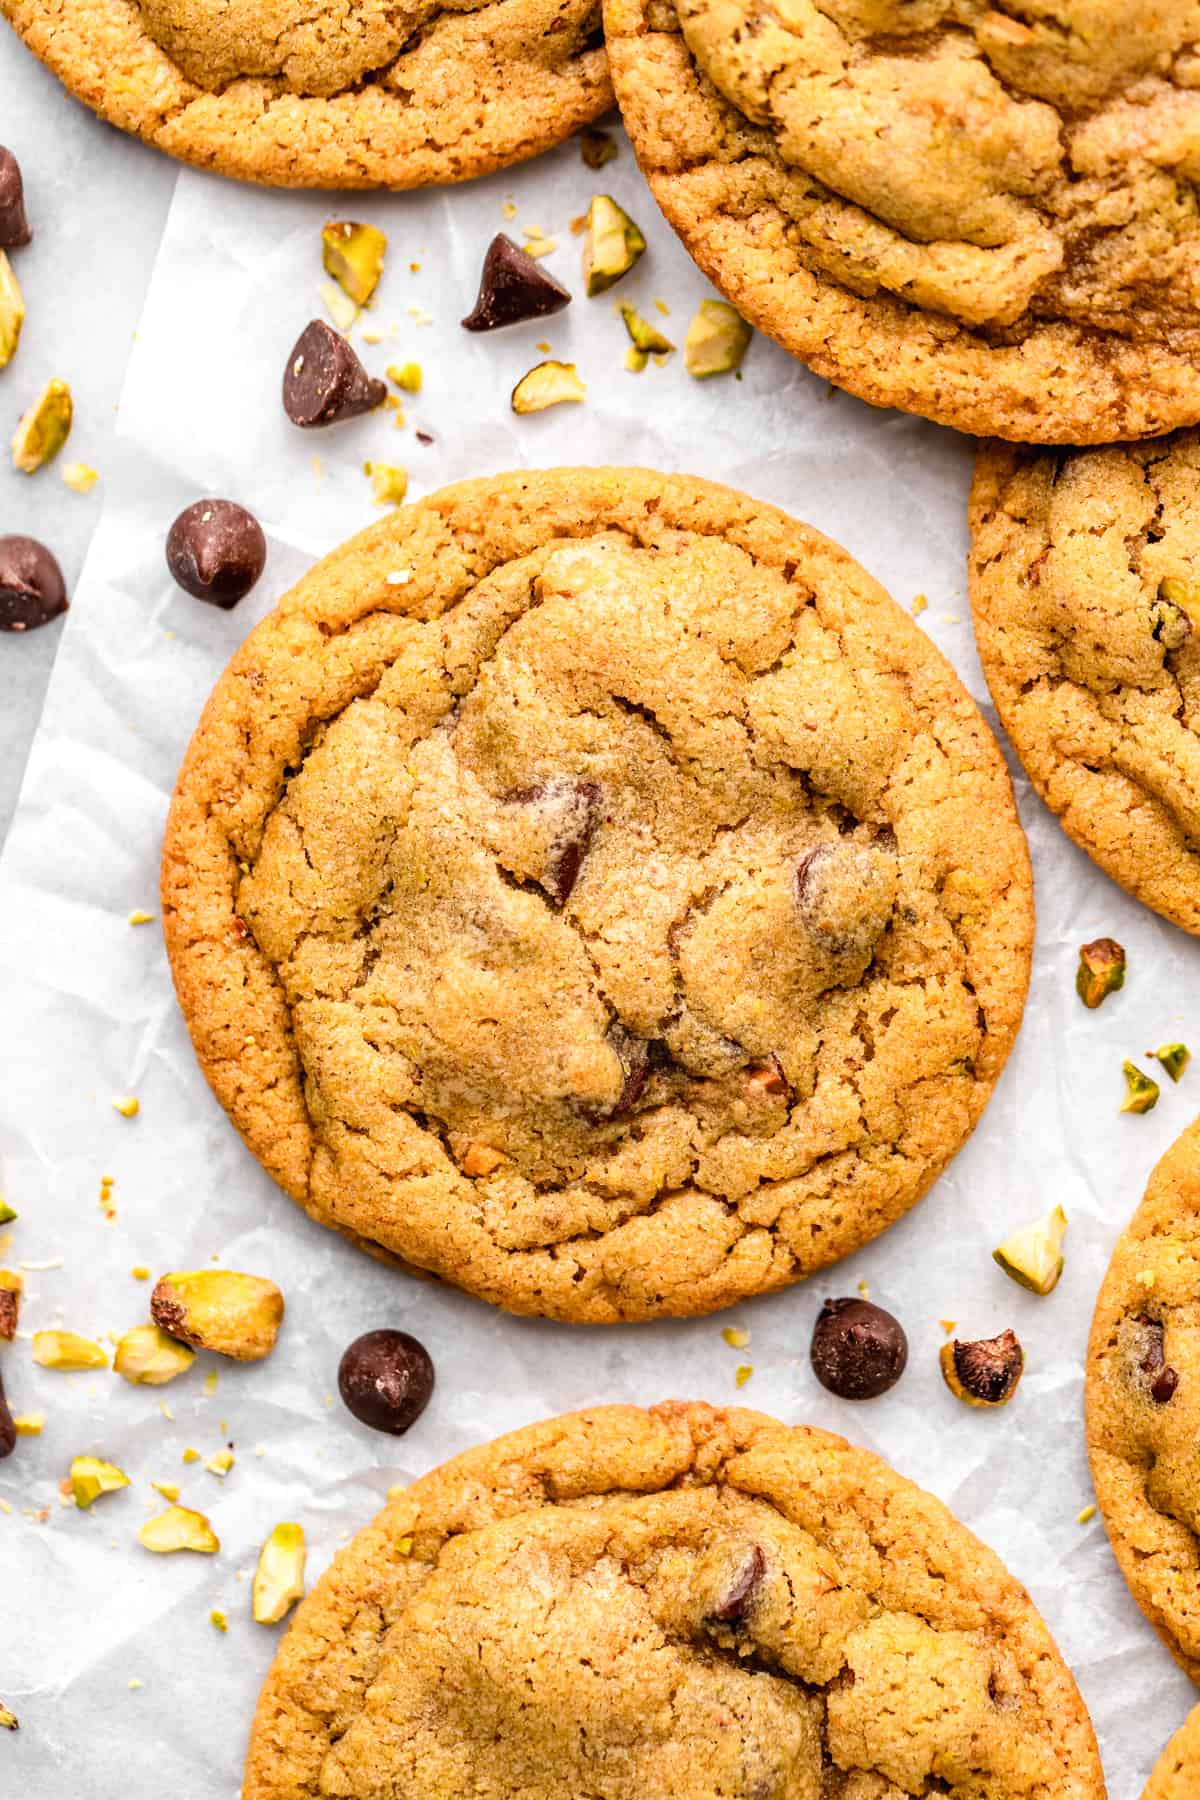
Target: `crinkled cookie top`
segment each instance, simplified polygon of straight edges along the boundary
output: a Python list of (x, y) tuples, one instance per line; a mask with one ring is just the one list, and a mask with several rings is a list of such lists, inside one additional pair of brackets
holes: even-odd
[(1190, 1800), (1200, 1789), (1200, 1707), (1197, 1707), (1171, 1740), (1156, 1766), (1142, 1796), (1142, 1800)]
[(645, 1412), (619, 1406), (553, 1420), (461, 1457), (411, 1487), (342, 1553), (297, 1616), (260, 1698), (246, 1772), (244, 1800), (431, 1800), (470, 1793), (482, 1800), (712, 1800), (897, 1800), (936, 1795), (975, 1800), (1102, 1800), (1104, 1787), (1091, 1729), (1072, 1680), (1028, 1598), (993, 1556), (939, 1505), (876, 1459), (823, 1432), (785, 1428), (759, 1415), (675, 1404)]
[(210, 1079), (257, 1153), (312, 1210), (368, 1242), (514, 1310), (599, 1320), (701, 1311), (792, 1280), (874, 1235), (916, 1199), (970, 1131), (1005, 1058), (1024, 1000), (1031, 919), (1028, 863), (1004, 768), (972, 702), (926, 639), (846, 556), (805, 528), (726, 490), (629, 471), (578, 471), (468, 484), (404, 512), (320, 566), (240, 653), (214, 695), (183, 772), (163, 862), (168, 928), (180, 997)]
[[(967, 429), (1010, 437), (1099, 441), (1192, 422), (1200, 415), (1200, 382), (1187, 374), (1200, 346), (1200, 233), (1195, 184), (1200, 167), (1200, 4), (1195, 0), (1069, 0), (998, 7), (972, 0), (681, 0), (608, 0), (607, 21), (619, 97), (640, 155), (668, 213), (705, 268), (756, 321), (820, 370), (870, 399), (902, 405)], [(893, 336), (902, 344), (899, 362), (882, 354)]]
[(988, 445), (980, 454), (972, 496), (971, 591), (979, 653), (999, 714), (1033, 783), (1073, 837), (1106, 871), (1143, 901), (1189, 931), (1200, 932), (1200, 634), (1200, 437), (1189, 431), (1166, 441), (1083, 453), (1026, 452)]
[(1097, 1302), (1090, 1339), (1087, 1378), (1088, 1443), (1096, 1494), (1115, 1553), (1136, 1601), (1194, 1680), (1200, 1680), (1200, 1462), (1196, 1451), (1200, 1422), (1200, 1120), (1181, 1135), (1152, 1172), (1143, 1201), (1117, 1245)]
[(553, 145), (605, 110), (612, 101), (595, 0), (411, 0), (397, 8), (369, 0), (66, 0), (0, 0), (0, 11), (72, 91), (108, 120), (187, 160), (256, 182), (336, 188), (405, 187), (458, 180), (512, 164)]

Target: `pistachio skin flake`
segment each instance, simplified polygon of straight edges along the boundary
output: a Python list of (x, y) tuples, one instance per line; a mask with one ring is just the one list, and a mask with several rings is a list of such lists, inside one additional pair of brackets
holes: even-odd
[(1088, 1009), (1097, 1009), (1109, 994), (1120, 990), (1124, 984), (1126, 972), (1126, 958), (1124, 948), (1115, 940), (1104, 937), (1081, 946), (1075, 986), (1078, 996)]
[(0, 249), (0, 369), (5, 368), (16, 354), (25, 318), (25, 308), (22, 293), (7, 256)]
[(73, 402), (70, 388), (63, 380), (51, 379), (18, 423), (11, 445), (13, 464), (18, 471), (33, 475), (55, 458), (67, 442), (73, 422)]
[(1178, 1083), (1191, 1059), (1190, 1050), (1182, 1042), (1171, 1042), (1160, 1045), (1153, 1054), (1173, 1083)]
[(274, 1282), (253, 1275), (217, 1269), (168, 1273), (157, 1283), (151, 1298), (151, 1316), (161, 1329), (194, 1348), (213, 1351), (239, 1361), (259, 1361), (272, 1352), (285, 1311), (284, 1297)]
[(325, 270), (357, 306), (365, 306), (372, 298), (382, 275), (388, 240), (384, 233), (367, 224), (344, 221), (327, 224), (322, 230), (322, 257)]
[(1129, 1060), (1122, 1062), (1122, 1071), (1126, 1084), (1126, 1096), (1119, 1110), (1123, 1113), (1142, 1114), (1149, 1112), (1156, 1105), (1160, 1095), (1159, 1085)]
[(1063, 1243), (1068, 1223), (1067, 1217), (1061, 1205), (1057, 1205), (1052, 1211), (1037, 1221), (1013, 1234), (993, 1252), (993, 1259), (1006, 1274), (1024, 1288), (1041, 1296), (1048, 1296), (1057, 1285), (1064, 1269)]
[(999, 1408), (1007, 1405), (1015, 1393), (1024, 1371), (1024, 1352), (1014, 1332), (1008, 1329), (993, 1339), (968, 1342), (953, 1341), (942, 1346), (938, 1356), (943, 1376), (951, 1392), (965, 1404), (979, 1408)]
[(586, 395), (586, 386), (579, 376), (574, 364), (548, 360), (535, 366), (514, 387), (511, 398), (512, 411), (519, 415), (535, 413), (565, 402), (582, 403)]
[(255, 1622), (266, 1625), (278, 1623), (303, 1596), (305, 1587), (306, 1545), (303, 1528), (295, 1522), (285, 1522), (276, 1526), (262, 1547), (252, 1588), (252, 1609)]
[(688, 329), (684, 345), (684, 360), (687, 373), (698, 380), (739, 370), (752, 337), (752, 329), (729, 302), (705, 299), (701, 304)]
[(583, 270), (586, 294), (592, 298), (607, 290), (630, 271), (646, 250), (646, 238), (632, 219), (609, 195), (595, 195), (590, 202), (585, 230), (583, 253)]

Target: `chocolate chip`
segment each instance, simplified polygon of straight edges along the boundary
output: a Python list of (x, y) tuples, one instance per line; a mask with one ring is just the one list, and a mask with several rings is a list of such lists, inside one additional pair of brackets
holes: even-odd
[(68, 603), (64, 579), (57, 560), (45, 546), (27, 536), (0, 536), (0, 630), (21, 632), (41, 627), (66, 610)]
[(350, 344), (322, 320), (312, 320), (298, 339), (288, 360), (283, 383), (283, 407), (289, 419), (302, 429), (321, 427), (373, 411), (382, 404), (388, 394), (385, 382), (370, 377)]
[(745, 1619), (751, 1608), (766, 1569), (766, 1559), (762, 1548), (756, 1544), (751, 1546), (734, 1572), (728, 1585), (712, 1611), (711, 1619), (724, 1623), (738, 1623)]
[(598, 822), (600, 787), (596, 782), (565, 777), (510, 792), (506, 797), (506, 803), (537, 807), (548, 831), (553, 834), (546, 848), (544, 871), (537, 876), (539, 883), (559, 905), (564, 905), (575, 885)]
[(0, 145), (0, 250), (23, 247), (31, 241), (32, 235), (25, 212), (22, 175), (17, 159), (10, 150)]
[(14, 1421), (5, 1396), (2, 1379), (0, 1379), (0, 1461), (12, 1454), (17, 1442), (17, 1433)]
[(511, 239), (501, 233), (494, 238), (485, 256), (478, 294), (473, 310), (462, 322), (463, 328), (475, 332), (487, 331), (559, 312), (570, 303), (571, 294)]
[(908, 1356), (907, 1338), (900, 1324), (891, 1314), (867, 1301), (856, 1298), (826, 1300), (815, 1324), (811, 1347), (812, 1366), (823, 1387), (848, 1401), (876, 1398), (894, 1386), (905, 1370)]
[(429, 1354), (418, 1340), (403, 1331), (385, 1328), (369, 1332), (356, 1339), (345, 1352), (339, 1365), (338, 1384), (343, 1402), (357, 1419), (374, 1429), (397, 1436), (407, 1432), (427, 1406), (434, 1389), (435, 1371)]
[(614, 1023), (608, 1031), (608, 1042), (618, 1055), (624, 1075), (624, 1083), (618, 1100), (606, 1116), (613, 1119), (630, 1111), (640, 1097), (649, 1079), (652, 1066), (652, 1047), (650, 1042), (631, 1033), (618, 1023)]
[(1148, 1378), (1149, 1393), (1155, 1403), (1161, 1405), (1169, 1403), (1177, 1390), (1179, 1379), (1178, 1372), (1165, 1362), (1164, 1337), (1164, 1327), (1160, 1322), (1151, 1320), (1140, 1320), (1145, 1333), (1145, 1349), (1139, 1367)]
[(184, 509), (171, 527), (166, 541), (166, 561), (173, 579), (189, 594), (228, 611), (250, 592), (264, 571), (268, 550), (261, 526), (249, 511), (232, 501), (205, 498)]

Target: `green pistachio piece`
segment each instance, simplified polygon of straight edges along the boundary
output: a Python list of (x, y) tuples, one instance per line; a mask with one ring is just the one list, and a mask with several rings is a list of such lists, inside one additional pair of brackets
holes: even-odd
[(587, 128), (580, 135), (582, 161), (589, 169), (597, 170), (618, 156), (618, 146), (614, 138), (606, 131), (595, 128)]
[(102, 1495), (128, 1487), (129, 1479), (121, 1469), (110, 1462), (89, 1455), (74, 1458), (70, 1470), (70, 1483), (77, 1507), (87, 1509)]
[(632, 345), (625, 351), (624, 366), (629, 372), (640, 373), (646, 368), (649, 361), (649, 353)]
[(1165, 577), (1159, 584), (1156, 598), (1151, 608), (1152, 634), (1168, 652), (1179, 650), (1192, 634), (1193, 624), (1192, 615), (1200, 609), (1200, 585), (1178, 577)]
[(364, 464), (364, 471), (371, 480), (374, 498), (378, 505), (400, 505), (406, 497), (409, 479), (407, 470), (401, 467), (380, 462), (369, 461)]
[(1087, 1008), (1092, 1009), (1099, 1007), (1108, 994), (1118, 991), (1124, 984), (1126, 969), (1125, 951), (1121, 945), (1111, 938), (1101, 938), (1080, 947), (1078, 968), (1076, 978), (1076, 992)]
[(669, 340), (651, 323), (643, 318), (632, 305), (621, 303), (620, 313), (634, 348), (648, 354), (667, 354), (674, 351), (675, 345)]
[(0, 250), (0, 368), (4, 367), (11, 361), (17, 350), (25, 317), (25, 309), (21, 291), (7, 256)]
[(305, 1534), (300, 1524), (285, 1522), (276, 1526), (262, 1548), (252, 1588), (252, 1608), (254, 1621), (263, 1624), (277, 1624), (304, 1594), (306, 1554)]
[(751, 329), (731, 305), (723, 301), (707, 300), (702, 303), (686, 334), (684, 349), (685, 366), (689, 374), (698, 379), (735, 371), (740, 368), (752, 335)]
[(17, 1220), (18, 1216), (17, 1212), (3, 1200), (0, 1200), (0, 1225), (11, 1223)]
[(1150, 1077), (1136, 1067), (1132, 1062), (1125, 1060), (1121, 1066), (1127, 1088), (1126, 1096), (1119, 1111), (1138, 1114), (1149, 1112), (1157, 1103), (1160, 1093), (1159, 1085)]
[(355, 305), (364, 306), (370, 301), (381, 278), (388, 241), (386, 235), (371, 225), (351, 222), (334, 222), (325, 226), (322, 232), (323, 267)]
[(1180, 1042), (1163, 1043), (1153, 1054), (1173, 1082), (1178, 1082), (1192, 1057), (1188, 1047)]
[(523, 415), (541, 411), (564, 402), (583, 402), (587, 388), (578, 375), (575, 364), (549, 360), (537, 365), (523, 377), (512, 391), (511, 406), (514, 413)]
[(19, 1722), (16, 1715), (0, 1702), (0, 1729), (15, 1731), (19, 1729)]
[(178, 1506), (171, 1506), (164, 1512), (148, 1520), (138, 1532), (138, 1541), (147, 1549), (157, 1554), (169, 1554), (185, 1551), (214, 1555), (220, 1548), (220, 1543), (206, 1516), (193, 1510)]
[(27, 474), (35, 473), (53, 459), (64, 446), (70, 433), (73, 416), (73, 403), (69, 386), (61, 380), (52, 379), (21, 419), (12, 440), (12, 455), (15, 469)]
[(583, 270), (586, 292), (590, 298), (609, 288), (630, 271), (646, 249), (646, 241), (640, 229), (630, 217), (609, 195), (595, 195), (591, 200), (588, 211), (583, 253)]
[(390, 365), (386, 372), (389, 380), (404, 391), (415, 394), (421, 391), (423, 379), (421, 365), (411, 361), (401, 365)]
[(1064, 1267), (1063, 1244), (1068, 1222), (1062, 1206), (1057, 1204), (1052, 1211), (1039, 1220), (1015, 1233), (993, 1252), (994, 1261), (1017, 1283), (1042, 1297), (1050, 1294), (1058, 1283)]

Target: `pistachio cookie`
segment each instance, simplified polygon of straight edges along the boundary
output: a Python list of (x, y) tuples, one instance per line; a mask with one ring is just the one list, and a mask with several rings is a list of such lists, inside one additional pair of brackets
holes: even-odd
[(1003, 761), (973, 702), (927, 637), (841, 549), (773, 508), (704, 482), (633, 470), (578, 469), (469, 481), (395, 513), (319, 564), (245, 643), (216, 689), (183, 764), (162, 861), (164, 921), (177, 989), (204, 1072), (253, 1151), (309, 1213), (382, 1251), (514, 1311), (596, 1322), (702, 1312), (793, 1281), (868, 1241), (918, 1200), (976, 1124), (1018, 1029), (1028, 974), (1033, 907), (1027, 854)]
[(298, 1612), (259, 1698), (243, 1789), (244, 1800), (417, 1800), (469, 1794), (483, 1800), (711, 1800), (899, 1800), (932, 1793), (973, 1800), (1103, 1800), (1105, 1790), (1092, 1729), (1074, 1682), (1028, 1596), (994, 1555), (936, 1501), (874, 1456), (822, 1431), (784, 1426), (753, 1412), (671, 1403), (648, 1410), (612, 1405), (538, 1424), (460, 1456), (413, 1484), (344, 1550)]
[(640, 0), (604, 0), (613, 80), (626, 125), (658, 202), (698, 264), (745, 316), (825, 378), (876, 404), (900, 407), (965, 431), (1023, 441), (1089, 443), (1139, 437), (1200, 421), (1200, 222), (1195, 201), (1195, 144), (1200, 121), (1197, 0), (1053, 0), (1002, 9), (985, 0)]
[(157, 0), (0, 0), (0, 13), (73, 94), (110, 122), (183, 159), (224, 174), (271, 185), (338, 188), (409, 187), (456, 181), (503, 168), (551, 147), (612, 105), (596, 0), (467, 0), (445, 7), (436, 0), (413, 0), (398, 10), (367, 0)]
[(1136, 1601), (1194, 1681), (1200, 1682), (1200, 1460), (1197, 1456), (1200, 1399), (1200, 1119), (1180, 1136), (1153, 1170), (1143, 1200), (1116, 1248), (1098, 1298), (1089, 1344), (1087, 1371), (1087, 1436), (1094, 1486), (1112, 1547)]
[(1193, 614), (1200, 618), (1200, 435), (1190, 431), (1164, 441), (1085, 452), (1024, 450), (993, 443), (980, 449), (971, 499), (971, 595), (980, 659), (999, 714), (1032, 783), (1075, 842), (1134, 896), (1188, 931), (1200, 932), (1200, 638), (1193, 637)]
[(1141, 1800), (1194, 1800), (1200, 1792), (1200, 1707), (1198, 1707), (1171, 1740), (1155, 1768)]

